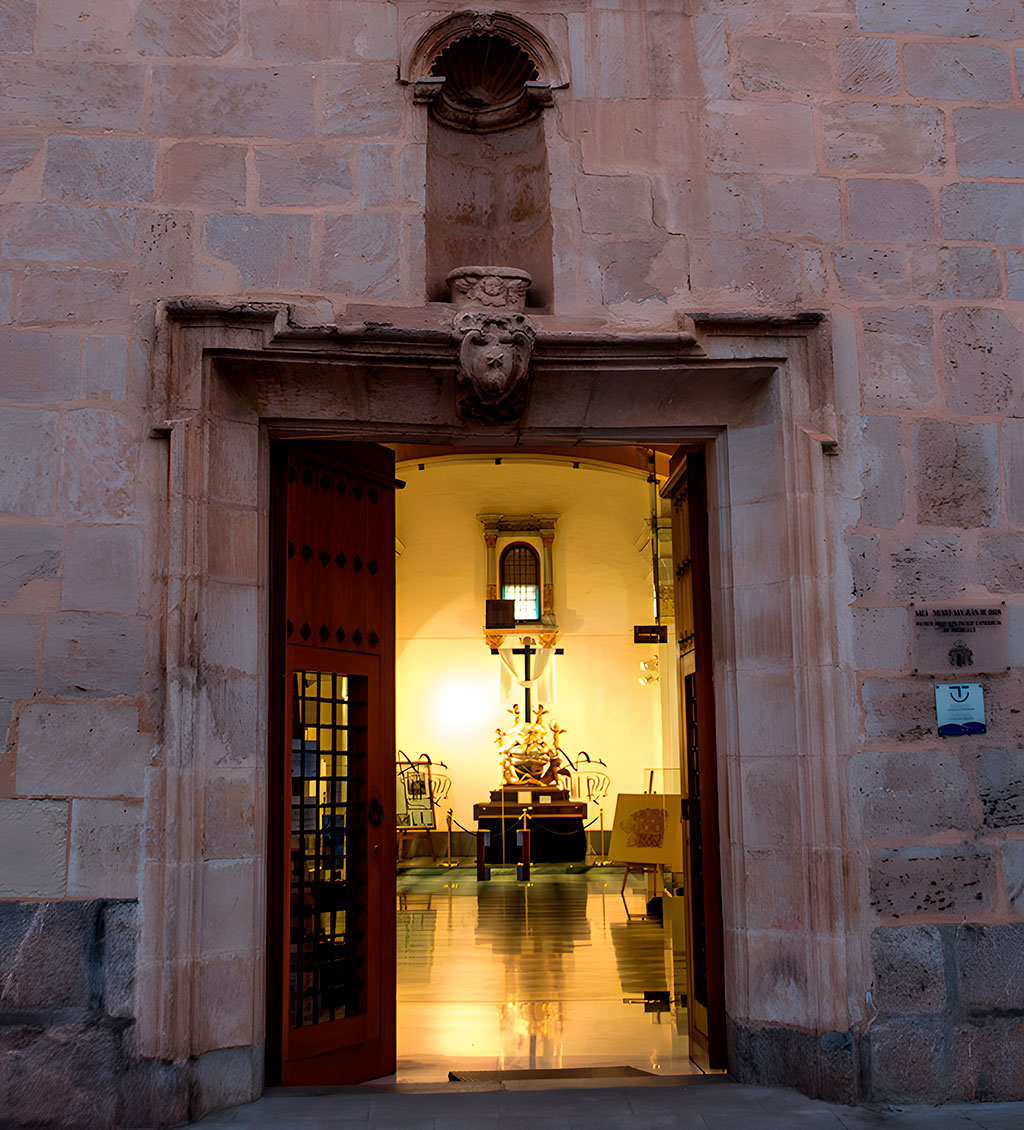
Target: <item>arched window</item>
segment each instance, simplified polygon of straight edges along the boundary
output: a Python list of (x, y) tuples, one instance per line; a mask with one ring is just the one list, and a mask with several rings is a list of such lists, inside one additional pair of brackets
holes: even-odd
[(538, 554), (530, 545), (523, 543), (513, 543), (502, 551), (499, 564), (499, 578), (501, 599), (515, 601), (515, 621), (538, 621), (540, 617), (540, 571)]

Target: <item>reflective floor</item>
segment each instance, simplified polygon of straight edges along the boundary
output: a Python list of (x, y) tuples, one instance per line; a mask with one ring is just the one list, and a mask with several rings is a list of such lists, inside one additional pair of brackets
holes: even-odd
[(570, 875), (564, 865), (536, 865), (530, 884), (517, 882), (514, 869), (493, 869), (491, 881), (477, 884), (474, 869), (416, 869), (400, 874), (398, 885), (398, 1082), (422, 1082), (447, 1079), (449, 1070), (497, 1070), (629, 1066), (660, 1074), (700, 1073), (689, 1059), (685, 1002), (685, 955), (672, 945), (672, 932), (658, 921), (641, 918), (647, 896), (644, 876), (631, 876), (625, 900), (620, 896), (621, 868), (594, 868)]

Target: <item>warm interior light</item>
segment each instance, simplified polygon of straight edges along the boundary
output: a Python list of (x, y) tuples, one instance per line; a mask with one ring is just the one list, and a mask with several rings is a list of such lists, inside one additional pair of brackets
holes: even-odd
[(441, 681), (433, 692), (433, 713), (438, 729), (454, 734), (463, 734), (484, 729), (489, 732), (497, 708), (493, 675), (477, 676), (450, 675)]

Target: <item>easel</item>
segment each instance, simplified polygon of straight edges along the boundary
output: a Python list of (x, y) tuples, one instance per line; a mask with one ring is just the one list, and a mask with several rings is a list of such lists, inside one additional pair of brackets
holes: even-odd
[(399, 749), (399, 759), (397, 765), (399, 772), (399, 787), (403, 786), (405, 773), (412, 773), (425, 781), (424, 787), (430, 806), (430, 824), (400, 827), (397, 830), (397, 859), (403, 859), (404, 845), (414, 837), (425, 834), (427, 839), (432, 860), (435, 864), (437, 860), (431, 832), (436, 829), (436, 806), (438, 798), (435, 793), (431, 759), (425, 754), (415, 762)]

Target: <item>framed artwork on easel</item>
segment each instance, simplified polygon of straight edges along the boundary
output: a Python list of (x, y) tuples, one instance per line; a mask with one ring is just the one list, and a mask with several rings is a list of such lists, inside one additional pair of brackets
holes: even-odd
[(433, 785), (430, 764), (422, 761), (399, 760), (396, 764), (396, 826), (399, 831), (430, 831), (436, 828)]

